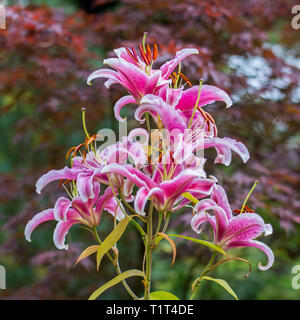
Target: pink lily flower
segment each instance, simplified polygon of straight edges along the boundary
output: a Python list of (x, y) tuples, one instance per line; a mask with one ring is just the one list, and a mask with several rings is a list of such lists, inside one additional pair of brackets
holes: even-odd
[[(242, 213), (236, 216), (233, 216), (226, 194), (223, 188), (220, 186), (215, 185), (210, 199), (201, 200), (196, 204), (195, 209), (196, 213), (192, 219), (191, 224), (193, 230), (199, 234), (201, 230), (203, 223), (207, 222), (212, 226), (214, 234), (214, 242), (226, 250), (228, 249), (240, 247), (254, 247), (263, 251), (266, 255), (268, 259), (268, 263), (263, 267), (260, 262), (258, 266), (260, 270), (268, 270), (273, 265), (274, 259), (274, 255), (271, 249), (263, 243), (254, 239), (263, 234), (268, 235), (272, 234), (273, 230), (271, 224), (265, 224), (262, 218), (258, 214), (251, 212)], [(215, 215), (211, 215), (206, 212), (210, 210), (213, 211)]]
[[(235, 151), (241, 158), (245, 164), (250, 156), (248, 151), (244, 144), (233, 139), (227, 138), (221, 138), (217, 137), (217, 130), (216, 125), (213, 119), (208, 113), (203, 111), (201, 107), (209, 103), (217, 101), (221, 101), (225, 102), (227, 107), (230, 107), (232, 103), (228, 95), (223, 91), (216, 87), (206, 85), (202, 85), (201, 93), (198, 105), (191, 123), (190, 122), (195, 106), (199, 90), (198, 85), (187, 90), (166, 88), (164, 96), (147, 95), (141, 99), (142, 105), (137, 108), (135, 114), (135, 118), (142, 123), (146, 120), (142, 116), (148, 112), (154, 119), (158, 123), (158, 115), (164, 128), (171, 132), (179, 132), (177, 135), (191, 131), (190, 136), (184, 138), (188, 140), (192, 140), (194, 147), (193, 152), (204, 149), (214, 147), (218, 153), (214, 163), (221, 163), (228, 166), (231, 162), (231, 150)], [(196, 134), (198, 130), (202, 130), (203, 134), (202, 139)], [(189, 143), (182, 142), (182, 149), (186, 148)]]
[(68, 249), (68, 245), (65, 242), (65, 238), (70, 228), (76, 224), (82, 224), (91, 228), (99, 225), (104, 210), (112, 214), (119, 221), (124, 218), (124, 214), (114, 197), (112, 190), (108, 187), (103, 195), (99, 197), (100, 186), (98, 185), (94, 189), (95, 193), (95, 197), (85, 202), (79, 197), (75, 197), (71, 200), (61, 196), (56, 202), (54, 208), (45, 210), (35, 215), (27, 224), (25, 230), (25, 236), (26, 240), (31, 241), (31, 234), (39, 225), (47, 221), (56, 220), (58, 222), (54, 231), (53, 238), (55, 246), (59, 249)]
[[(42, 176), (36, 183), (36, 191), (39, 195), (44, 187), (50, 183), (57, 180), (75, 181), (77, 190), (80, 197), (85, 202), (95, 197), (94, 187), (96, 182), (106, 185), (110, 185), (107, 175), (102, 173), (101, 170), (108, 164), (116, 163), (123, 164), (127, 163), (129, 156), (136, 168), (139, 168), (145, 164), (147, 160), (145, 152), (144, 144), (134, 141), (135, 136), (144, 137), (146, 145), (148, 142), (148, 134), (146, 130), (142, 129), (135, 129), (130, 132), (128, 138), (124, 137), (123, 141), (107, 147), (102, 151), (95, 154), (92, 150), (87, 154), (85, 160), (81, 157), (77, 156), (73, 159), (73, 164), (72, 168), (67, 167), (67, 166), (59, 170), (52, 170)], [(133, 197), (131, 195), (133, 185), (128, 181), (124, 180), (124, 178), (120, 176), (112, 179), (115, 186), (123, 189), (124, 196), (127, 201), (133, 201)]]
[(205, 174), (203, 170), (199, 168), (198, 170), (184, 169), (183, 165), (177, 165), (169, 164), (165, 165), (161, 164), (157, 164), (153, 172), (148, 171), (147, 174), (135, 168), (131, 165), (126, 165), (112, 164), (106, 166), (102, 171), (102, 173), (124, 176), (140, 189), (136, 193), (134, 203), (134, 207), (136, 212), (143, 215), (147, 201), (151, 199), (158, 212), (173, 212), (181, 208), (187, 204), (186, 199), (181, 195), (186, 192), (189, 192), (199, 199), (203, 198), (209, 195), (216, 180), (203, 177)]
[(175, 58), (165, 63), (158, 69), (153, 69), (152, 66), (157, 57), (157, 46), (155, 45), (152, 53), (148, 44), (144, 49), (140, 44), (139, 55), (137, 54), (134, 48), (121, 48), (114, 50), (117, 58), (110, 58), (103, 61), (104, 64), (109, 66), (115, 70), (107, 69), (100, 69), (93, 72), (87, 79), (87, 83), (90, 84), (92, 80), (99, 78), (104, 78), (109, 79), (103, 84), (108, 88), (113, 84), (120, 84), (128, 91), (130, 95), (125, 96), (118, 100), (114, 108), (115, 116), (118, 121), (126, 121), (120, 115), (121, 108), (130, 103), (139, 103), (143, 96), (150, 94), (158, 94), (161, 89), (168, 86), (171, 82), (170, 75), (180, 62), (190, 55), (199, 53), (197, 49), (191, 48), (184, 49), (176, 53)]
[(151, 114), (156, 121), (159, 114), (164, 127), (170, 131), (174, 129), (179, 129), (182, 131), (187, 128), (194, 129), (201, 127), (203, 128), (208, 136), (215, 136), (217, 132), (214, 120), (209, 114), (203, 111), (201, 107), (218, 101), (225, 102), (227, 109), (233, 104), (226, 92), (214, 86), (206, 85), (202, 85), (201, 89), (201, 93), (195, 113), (191, 125), (189, 126), (192, 115), (198, 98), (199, 90), (199, 86), (195, 86), (183, 91), (183, 87), (179, 89), (165, 88), (161, 90), (159, 95), (146, 95), (141, 101), (141, 106), (135, 111), (135, 118), (142, 123), (144, 122), (142, 115), (147, 112)]

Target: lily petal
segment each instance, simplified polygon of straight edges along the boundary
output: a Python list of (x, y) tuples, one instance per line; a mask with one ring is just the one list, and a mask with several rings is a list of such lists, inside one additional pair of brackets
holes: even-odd
[(139, 189), (136, 194), (134, 204), (135, 211), (141, 215), (145, 215), (145, 207), (147, 202), (149, 198), (149, 190), (146, 189), (148, 188), (143, 187)]
[(266, 265), (264, 266), (260, 263), (258, 264), (258, 268), (263, 271), (270, 269), (274, 262), (274, 255), (272, 250), (265, 244), (259, 241), (252, 240), (250, 241), (237, 241), (230, 243), (230, 247), (228, 248), (245, 247), (254, 247), (259, 249), (263, 251), (266, 255), (268, 259), (268, 261)]
[(120, 114), (121, 109), (126, 105), (132, 103), (136, 103), (136, 100), (130, 94), (119, 99), (116, 103), (114, 107), (114, 114), (116, 119), (121, 122), (125, 122), (126, 120), (126, 118), (122, 118)]
[(108, 69), (99, 69), (95, 71), (87, 78), (87, 84), (90, 85), (92, 80), (99, 78), (106, 78), (112, 80), (112, 81), (108, 87), (108, 89), (110, 85), (114, 83), (121, 83), (121, 79), (120, 79), (118, 74), (116, 71)]
[(214, 211), (214, 213), (216, 221), (216, 230), (217, 242), (221, 241), (226, 231), (226, 229), (228, 225), (228, 220), (226, 214), (226, 212), (220, 207), (216, 205), (214, 205), (213, 206), (214, 201), (211, 203), (212, 205), (209, 205), (210, 203), (209, 199), (207, 199), (199, 201), (195, 207), (196, 212), (202, 212), (210, 210)]
[[(101, 217), (104, 210), (106, 210), (114, 216), (115, 216), (116, 213), (116, 217), (118, 221), (124, 218), (126, 216), (125, 215), (121, 209), (120, 206), (114, 197), (114, 195), (111, 188), (109, 186), (105, 191), (104, 193), (99, 199), (97, 203), (95, 211), (97, 223), (98, 224), (100, 223)], [(117, 195), (117, 191), (115, 191), (116, 193)]]
[(182, 133), (186, 127), (185, 119), (181, 113), (177, 111), (170, 105), (164, 102), (162, 98), (154, 95), (149, 94), (143, 97), (141, 101), (142, 105), (136, 109), (135, 115), (135, 119), (142, 123), (145, 121), (142, 117), (143, 113), (149, 112), (153, 118), (157, 121), (157, 115), (159, 115), (164, 126), (164, 127), (170, 131), (175, 129), (179, 129)]
[[(225, 103), (227, 108), (228, 108), (232, 105), (232, 101), (226, 92), (217, 87), (209, 85), (202, 85), (200, 98), (198, 104), (198, 108), (215, 102), (220, 101)], [(183, 92), (175, 109), (177, 109), (184, 111), (192, 111), (196, 104), (198, 98), (199, 90), (199, 86), (194, 86), (184, 91)]]
[(25, 228), (25, 236), (26, 240), (30, 242), (31, 240), (31, 235), (34, 230), (41, 224), (47, 221), (54, 220), (55, 220), (54, 215), (54, 210), (52, 209), (47, 209), (35, 215), (27, 224)]
[(218, 206), (222, 207), (226, 213), (228, 219), (232, 219), (233, 215), (232, 216), (232, 211), (230, 205), (225, 191), (221, 186), (216, 184), (214, 187), (211, 197), (213, 201), (214, 200)]
[(194, 231), (199, 234), (201, 233), (203, 223), (208, 222), (212, 227), (214, 232), (215, 238), (216, 236), (216, 231), (217, 229), (215, 217), (212, 216), (205, 212), (200, 212), (196, 214), (195, 214), (192, 219), (191, 222), (191, 226), (193, 230)]
[(52, 170), (40, 177), (36, 184), (36, 191), (39, 195), (40, 194), (43, 188), (48, 184), (56, 180), (62, 180), (60, 179), (67, 180), (75, 180), (80, 172), (79, 170), (71, 169), (67, 167), (62, 168), (64, 169), (56, 170)]
[(118, 174), (127, 178), (133, 182), (140, 188), (144, 186), (148, 189), (152, 189), (151, 188), (156, 186), (156, 184), (146, 175), (132, 166), (132, 165), (109, 164), (102, 169), (102, 173), (113, 173)]
[(57, 221), (61, 221), (62, 220), (66, 221), (67, 215), (67, 213), (72, 204), (70, 200), (64, 197), (61, 197), (57, 199), (57, 200), (54, 207), (54, 216)]
[(54, 231), (53, 238), (53, 239), (55, 246), (59, 249), (63, 249), (67, 250), (69, 245), (65, 244), (65, 238), (68, 232), (71, 227), (80, 222), (76, 221), (69, 220), (67, 221), (62, 221), (58, 223)]
[(250, 157), (249, 152), (245, 145), (241, 142), (239, 142), (233, 139), (227, 138), (205, 138), (204, 141), (204, 149), (212, 147), (216, 147), (215, 148), (217, 152), (217, 156), (214, 162), (217, 163), (221, 163), (227, 166), (231, 163), (231, 161), (232, 155), (231, 150), (235, 151), (241, 158), (244, 163), (246, 163)]
[(93, 182), (95, 171), (90, 170), (92, 171), (86, 172), (82, 172), (78, 175), (77, 180), (77, 184), (78, 192), (81, 198), (85, 203), (86, 201), (87, 203), (88, 199), (92, 199), (95, 198), (94, 187), (94, 180)]
[(193, 54), (199, 54), (199, 52), (197, 49), (193, 48), (186, 48), (188, 49), (183, 49), (177, 52), (175, 58), (169, 61), (168, 61), (160, 67), (160, 69), (162, 72), (162, 76), (164, 79), (168, 79), (171, 74), (178, 64), (183, 60), (189, 56)]
[(224, 242), (228, 244), (232, 241), (234, 242), (239, 241), (246, 241), (251, 240), (259, 236), (264, 232), (265, 228), (265, 224), (262, 218), (258, 214), (252, 213), (243, 213), (239, 215), (234, 217), (233, 217), (228, 226), (224, 235)]

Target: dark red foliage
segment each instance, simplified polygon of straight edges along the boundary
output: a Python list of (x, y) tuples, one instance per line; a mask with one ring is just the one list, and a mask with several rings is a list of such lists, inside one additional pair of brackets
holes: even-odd
[[(100, 66), (100, 61), (116, 47), (138, 45), (144, 31), (148, 31), (150, 44), (157, 42), (159, 47), (159, 64), (173, 56), (177, 50), (187, 47), (197, 47), (201, 55), (189, 58), (184, 64), (184, 72), (194, 84), (202, 77), (206, 83), (221, 87), (233, 97), (234, 105), (229, 111), (218, 105), (208, 108), (219, 126), (219, 135), (240, 139), (250, 148), (251, 160), (244, 166), (236, 156), (230, 170), (219, 165), (218, 172), (210, 172), (219, 177), (229, 194), (233, 209), (240, 209), (242, 203), (256, 178), (260, 182), (249, 202), (250, 207), (277, 220), (286, 231), (292, 232), (295, 225), (300, 224), (300, 182), (299, 123), (300, 119), (299, 96), (295, 91), (300, 82), (299, 55), (299, 32), (291, 28), (291, 7), (298, 1), (251, 0), (247, 1), (233, 0), (172, 0), (140, 0), (98, 1), (86, 1), (85, 9), (91, 14), (79, 10), (69, 16), (64, 11), (43, 6), (7, 7), (7, 30), (0, 30), (0, 93), (1, 114), (0, 163), (1, 167), (0, 186), (1, 218), (5, 223), (2, 228), (3, 240), (0, 254), (11, 255), (20, 267), (32, 263), (39, 266), (52, 265), (47, 276), (8, 296), (12, 298), (55, 298), (71, 296), (64, 292), (57, 294), (57, 287), (63, 287), (73, 277), (72, 272), (62, 273), (62, 265), (69, 266), (78, 252), (74, 249), (67, 258), (60, 253), (46, 252), (44, 247), (35, 257), (23, 236), (25, 222), (35, 213), (48, 206), (52, 206), (57, 186), (48, 187), (48, 198), (35, 195), (34, 185), (39, 176), (50, 169), (64, 167), (66, 151), (71, 147), (84, 142), (81, 126), (80, 111), (83, 106), (88, 109), (87, 120), (90, 132), (95, 133), (102, 126), (113, 126), (112, 107), (120, 93), (119, 89), (106, 90), (98, 81), (91, 88), (84, 83), (89, 73)], [(93, 290), (87, 284), (83, 291), (74, 293), (73, 297), (86, 297)]]

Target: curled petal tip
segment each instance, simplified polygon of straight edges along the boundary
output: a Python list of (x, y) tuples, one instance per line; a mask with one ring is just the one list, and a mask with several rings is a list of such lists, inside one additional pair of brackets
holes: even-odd
[(264, 229), (265, 236), (271, 235), (273, 232), (273, 228), (271, 224), (265, 224), (265, 231)]
[(229, 98), (226, 102), (226, 107), (227, 109), (231, 107), (233, 104), (232, 100)]

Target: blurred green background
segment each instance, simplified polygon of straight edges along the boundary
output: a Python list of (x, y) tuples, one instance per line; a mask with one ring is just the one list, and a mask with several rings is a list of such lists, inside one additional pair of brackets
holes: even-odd
[[(58, 169), (66, 165), (65, 155), (69, 148), (82, 142), (84, 138), (81, 122), (81, 107), (87, 107), (87, 122), (90, 133), (95, 133), (102, 128), (119, 129), (113, 114), (113, 105), (124, 93), (121, 88), (113, 87), (108, 92), (99, 80), (91, 86), (86, 85), (87, 76), (102, 65), (103, 58), (113, 55), (113, 49), (122, 46), (136, 46), (140, 41), (144, 31), (148, 31), (150, 43), (158, 42), (161, 63), (171, 58), (179, 50), (185, 47), (196, 47), (201, 54), (187, 59), (183, 66), (184, 73), (195, 83), (202, 77), (207, 84), (215, 85), (227, 91), (233, 99), (234, 106), (227, 111), (222, 104), (214, 104), (207, 107), (217, 122), (220, 136), (226, 136), (243, 141), (250, 150), (251, 160), (244, 166), (236, 155), (229, 168), (220, 165), (212, 166), (213, 152), (205, 154), (209, 158), (207, 170), (218, 178), (228, 193), (234, 209), (239, 208), (256, 178), (261, 182), (248, 203), (274, 226), (274, 234), (263, 240), (274, 250), (275, 264), (267, 273), (257, 270), (257, 262), (266, 260), (263, 254), (254, 249), (236, 249), (233, 255), (242, 257), (252, 262), (253, 270), (248, 280), (243, 277), (248, 271), (248, 265), (234, 261), (224, 264), (213, 273), (213, 277), (226, 279), (241, 299), (300, 299), (300, 291), (292, 288), (292, 267), (300, 263), (300, 129), (300, 29), (296, 30), (291, 27), (293, 1), (250, 0), (246, 2), (237, 0), (193, 0), (185, 1), (149, 0), (37, 1), (6, 1), (6, 30), (0, 30), (0, 246), (0, 265), (5, 266), (7, 274), (7, 289), (0, 291), (0, 297), (4, 299), (86, 299), (91, 292), (114, 275), (112, 267), (105, 261), (100, 272), (95, 272), (95, 259), (88, 259), (74, 268), (75, 258), (94, 240), (83, 229), (74, 227), (68, 237), (69, 251), (60, 251), (55, 248), (52, 239), (54, 223), (43, 224), (33, 235), (31, 245), (24, 238), (24, 225), (35, 213), (52, 206), (61, 192), (54, 183), (47, 187), (41, 197), (35, 193), (35, 183), (42, 174), (53, 168)], [(209, 258), (209, 251), (177, 240), (177, 257), (175, 265), (170, 269), (171, 249), (164, 241), (155, 252), (154, 275), (154, 290), (168, 290), (183, 299), (189, 296), (191, 285)], [(119, 246), (122, 270), (140, 267), (144, 249), (135, 229), (129, 229)], [(229, 295), (214, 283), (206, 282), (200, 290), (200, 299), (232, 299)], [(171, 230), (192, 235), (189, 226), (191, 212), (176, 213), (170, 226)], [(128, 299), (127, 295), (121, 285), (104, 293), (102, 299)], [(131, 279), (130, 283), (138, 292), (142, 292), (142, 283)], [(100, 231), (105, 234), (109, 231), (109, 223), (104, 219)], [(139, 124), (130, 119), (129, 125), (132, 129)], [(128, 118), (134, 110), (126, 108)]]

